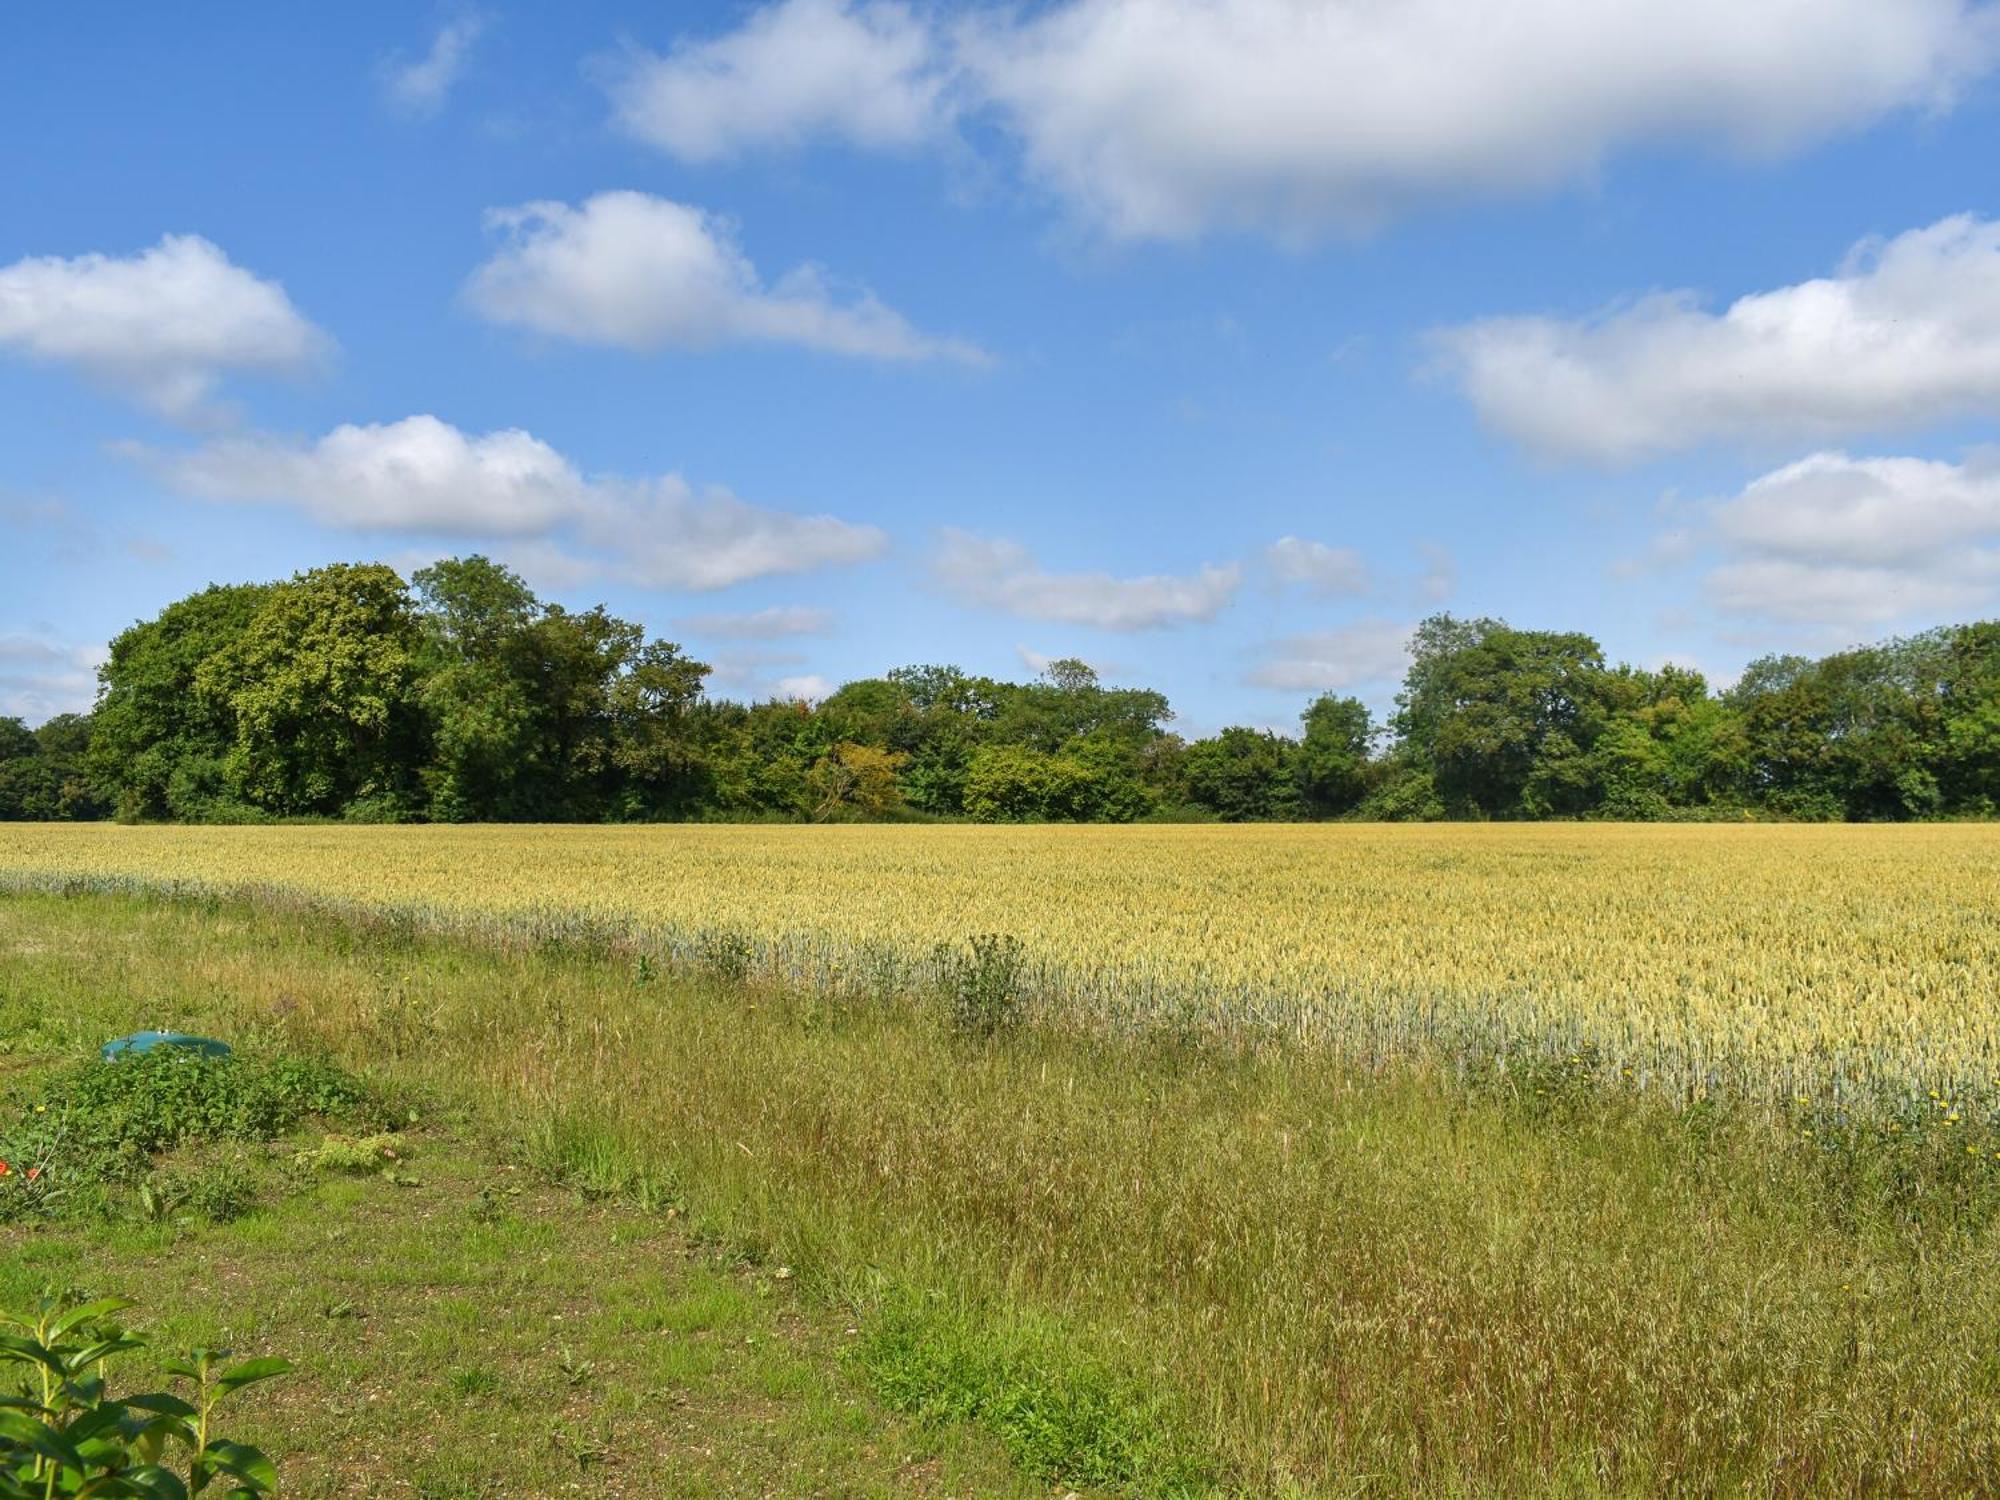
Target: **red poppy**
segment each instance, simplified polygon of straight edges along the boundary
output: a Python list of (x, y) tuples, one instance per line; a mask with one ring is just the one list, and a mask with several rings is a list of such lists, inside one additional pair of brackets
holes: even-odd
[(9, 1174), (11, 1170), (8, 1164), (4, 1159), (0, 1159), (0, 1176), (5, 1176)]
[(25, 1171), (25, 1176), (28, 1181), (35, 1181), (41, 1175), (41, 1171), (39, 1167), (30, 1167)]

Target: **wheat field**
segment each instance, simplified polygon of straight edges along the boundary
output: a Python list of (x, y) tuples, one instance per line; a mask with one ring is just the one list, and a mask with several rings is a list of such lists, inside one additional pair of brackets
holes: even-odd
[(26, 825), (0, 829), (0, 881), (274, 889), (330, 904), (388, 910), (447, 929), (492, 929), (544, 938), (589, 932), (682, 958), (726, 947), (758, 972), (839, 992), (890, 991), (917, 983), (933, 950), (990, 931), (1021, 939), (1036, 1012), (1051, 1024), (1287, 1038), (1369, 1059), (1417, 1048), (1580, 1055), (1608, 1073), (1685, 1096), (1726, 1084), (1763, 1093), (1945, 1089), (1987, 1084), (2000, 1062), (2000, 833), (1972, 825), (1918, 827), (1521, 825), (1170, 827), (150, 827)]

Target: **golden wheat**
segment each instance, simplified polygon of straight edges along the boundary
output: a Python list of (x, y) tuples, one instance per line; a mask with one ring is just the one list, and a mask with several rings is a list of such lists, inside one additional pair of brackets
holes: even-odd
[(768, 972), (856, 994), (916, 983), (934, 949), (982, 932), (1012, 933), (1024, 942), (1034, 1004), (1053, 1023), (1289, 1036), (1371, 1058), (1419, 1046), (1588, 1053), (1639, 1082), (1689, 1094), (1726, 1080), (1770, 1091), (1960, 1086), (2000, 1071), (2000, 833), (1984, 827), (1289, 826), (1285, 827), (736, 827), (197, 828), (0, 825), (0, 877), (10, 881), (274, 888), (319, 900), (387, 909), (443, 927), (498, 927), (546, 938), (593, 932), (684, 957), (723, 943)]

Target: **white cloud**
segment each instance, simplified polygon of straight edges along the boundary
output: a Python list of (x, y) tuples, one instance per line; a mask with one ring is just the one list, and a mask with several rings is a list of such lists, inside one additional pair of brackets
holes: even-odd
[(1453, 0), (1088, 0), (974, 11), (952, 26), (930, 27), (903, 5), (776, 0), (728, 35), (680, 44), (666, 59), (642, 54), (613, 77), (613, 103), (626, 130), (686, 160), (710, 160), (821, 136), (878, 148), (946, 137), (959, 116), (985, 111), (1021, 143), (1026, 171), (1100, 231), (1123, 238), (1184, 238), (1229, 228), (1302, 239), (1331, 228), (1354, 230), (1431, 201), (1540, 191), (1587, 178), (1614, 153), (1689, 146), (1766, 159), (1907, 110), (1941, 110), (1994, 63), (2000, 32), (1993, 6), (1971, 0), (1519, 0), (1471, 9)]
[(705, 590), (763, 577), (794, 574), (871, 560), (887, 549), (887, 538), (879, 529), (823, 515), (801, 515), (755, 506), (716, 486), (695, 492), (678, 475), (648, 482), (610, 486), (605, 509), (585, 524), (584, 535), (596, 547), (614, 555), (607, 567), (613, 575), (647, 587)]
[(158, 460), (175, 487), (210, 499), (280, 500), (300, 508), (322, 523), (346, 528), (414, 531), (467, 536), (525, 536), (545, 531), (582, 508), (589, 488), (565, 458), (549, 445), (516, 428), (473, 437), (431, 415), (416, 415), (390, 424), (342, 425), (310, 445), (265, 435), (217, 440), (187, 453)]
[(1540, 190), (1586, 177), (1614, 150), (1686, 142), (1760, 156), (1786, 151), (1906, 106), (1937, 106), (1992, 59), (1993, 17), (1958, 0), (1528, 0), (1473, 9), (1453, 0), (1073, 0), (985, 38), (975, 53), (979, 73), (1023, 140), (1030, 170), (1112, 234), (1183, 238), (1211, 228), (1257, 229), (1297, 238), (1327, 227), (1359, 228), (1428, 200)]
[(598, 193), (577, 208), (552, 201), (491, 212), (489, 222), (508, 237), (503, 249), (475, 271), (465, 290), (470, 306), (489, 319), (568, 339), (638, 350), (710, 348), (731, 343), (786, 343), (843, 355), (894, 361), (947, 359), (980, 364), (987, 357), (970, 344), (923, 334), (868, 292), (838, 299), (822, 271), (801, 265), (767, 287), (735, 241), (730, 225), (697, 208), (629, 190)]
[(1296, 584), (1324, 596), (1359, 595), (1368, 592), (1371, 586), (1370, 571), (1359, 551), (1287, 535), (1265, 549), (1265, 560), (1274, 578), (1281, 584)]
[(800, 606), (772, 606), (757, 611), (740, 613), (714, 613), (686, 617), (678, 622), (681, 629), (698, 636), (732, 639), (775, 639), (824, 633), (833, 626), (834, 616), (829, 610)]
[(952, 597), (1027, 618), (1114, 630), (1140, 630), (1211, 619), (1232, 601), (1241, 583), (1240, 567), (1205, 565), (1194, 575), (1155, 575), (1121, 578), (1103, 572), (1057, 574), (1043, 569), (1026, 548), (1014, 542), (977, 536), (954, 528), (945, 529), (932, 565), (933, 577)]
[(132, 398), (177, 421), (204, 418), (217, 384), (228, 373), (299, 374), (316, 366), (330, 349), (330, 340), (297, 311), (278, 282), (264, 280), (233, 264), (216, 245), (196, 235), (167, 235), (153, 248), (123, 258), (94, 253), (71, 258), (27, 258), (0, 268), (0, 349), (11, 348), (33, 359), (71, 366), (98, 384)]
[(751, 649), (707, 654), (711, 670), (707, 683), (714, 689), (724, 689), (746, 696), (769, 696), (773, 668), (798, 668), (808, 659), (798, 652)]
[(61, 713), (88, 711), (95, 698), (97, 669), (108, 654), (101, 646), (71, 646), (28, 634), (0, 635), (0, 716), (20, 717), (32, 725)]
[(464, 68), (472, 48), (486, 27), (481, 15), (467, 13), (448, 22), (438, 32), (427, 55), (413, 62), (391, 61), (380, 71), (384, 97), (394, 109), (420, 118), (434, 115), (441, 109)]
[(1333, 630), (1291, 637), (1273, 644), (1267, 660), (1247, 674), (1250, 684), (1291, 692), (1345, 691), (1363, 685), (1394, 682), (1402, 677), (1410, 660), (1408, 645), (1414, 626), (1387, 620), (1365, 620)]
[(688, 162), (713, 162), (753, 149), (794, 147), (814, 137), (830, 137), (868, 148), (906, 149), (948, 129), (944, 106), (945, 70), (929, 27), (911, 9), (899, 3), (850, 3), (846, 0), (782, 0), (752, 13), (739, 30), (706, 40), (682, 40), (665, 57), (638, 50), (610, 68), (608, 81), (617, 121), (628, 134)]
[(182, 491), (214, 500), (290, 504), (324, 524), (349, 529), (521, 540), (509, 554), (530, 576), (553, 580), (611, 577), (649, 587), (705, 590), (751, 579), (867, 560), (887, 548), (882, 531), (823, 515), (802, 515), (755, 506), (716, 486), (698, 490), (676, 474), (647, 478), (586, 477), (550, 445), (518, 429), (471, 436), (433, 416), (417, 415), (390, 424), (342, 426), (313, 444), (263, 437), (217, 440), (181, 454), (129, 449)]
[(1980, 453), (1959, 464), (1900, 457), (1859, 459), (1826, 451), (1764, 475), (1730, 498), (1709, 505), (1698, 540), (1720, 556), (1703, 581), (1708, 600), (1720, 611), (1794, 624), (1857, 628), (1926, 621), (1991, 607), (2000, 588), (2000, 455)]
[(1970, 413), (2000, 412), (2000, 223), (1966, 215), (1856, 247), (1835, 275), (1743, 297), (1718, 314), (1705, 310), (1691, 292), (1657, 295), (1586, 321), (1515, 317), (1483, 320), (1440, 335), (1446, 359), (1486, 423), (1550, 455), (1606, 461), (1635, 459), (1717, 438), (1812, 440), (1928, 424)]

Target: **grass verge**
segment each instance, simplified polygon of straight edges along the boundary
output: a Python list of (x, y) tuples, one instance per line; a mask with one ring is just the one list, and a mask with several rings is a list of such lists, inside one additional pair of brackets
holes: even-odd
[[(930, 1424), (889, 1413), (850, 1366), (860, 1330), (800, 1298), (781, 1268), (747, 1265), (688, 1234), (683, 1222), (607, 1201), (589, 1205), (467, 1141), (430, 1129), (404, 1136), (394, 1173), (316, 1168), (304, 1179), (277, 1169), (301, 1143), (277, 1142), (234, 1170), (242, 1196), (220, 1224), (195, 1200), (157, 1218), (87, 1213), (0, 1230), (0, 1302), (21, 1307), (50, 1289), (79, 1297), (124, 1292), (144, 1299), (132, 1316), (150, 1335), (149, 1353), (129, 1359), (120, 1388), (137, 1387), (174, 1347), (232, 1345), (242, 1354), (285, 1353), (296, 1371), (241, 1398), (242, 1430), (280, 1462), (284, 1494), (300, 1497), (414, 1496), (432, 1500), (577, 1493), (599, 1496), (1024, 1496), (1043, 1492), (1020, 1478), (1001, 1446), (971, 1428)], [(173, 1170), (209, 1171), (197, 1152)]]
[(521, 1142), (526, 1159), (586, 1192), (686, 1211), (762, 1264), (786, 1264), (820, 1301), (860, 1309), (857, 1367), (908, 1412), (984, 1424), (1033, 1476), (1161, 1495), (1224, 1487), (1250, 1494), (1982, 1493), (2000, 1470), (2000, 1292), (1989, 1168), (1940, 1135), (1904, 1156), (1870, 1141), (1810, 1141), (1762, 1116), (1672, 1109), (1591, 1088), (1513, 1096), (1419, 1065), (1374, 1074), (1294, 1051), (1233, 1055), (1018, 1032), (979, 1043), (909, 1010), (684, 980), (597, 955), (505, 952), (224, 902), (193, 909), (132, 897), (23, 895), (0, 902), (0, 1022), (41, 1043), (72, 1048), (113, 1026), (170, 1025), (332, 1052), (356, 1069), (447, 1101), (470, 1129)]

